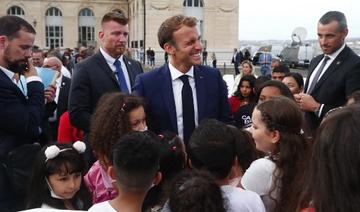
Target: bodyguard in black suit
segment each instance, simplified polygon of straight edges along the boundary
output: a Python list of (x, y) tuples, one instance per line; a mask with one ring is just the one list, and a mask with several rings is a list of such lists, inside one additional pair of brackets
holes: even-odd
[[(35, 30), (30, 24), (21, 18), (16, 16), (4, 16), (0, 18), (0, 211), (18, 211), (21, 207), (23, 202), (19, 194), (15, 194), (14, 189), (10, 183), (10, 178), (8, 178), (4, 164), (8, 162), (6, 158), (11, 151), (24, 144), (29, 144), (36, 141), (40, 132), (39, 127), (42, 121), (44, 110), (44, 87), (30, 59), (31, 53), (35, 38)], [(26, 97), (16, 84), (13, 79), (15, 73), (23, 74), (26, 80), (27, 94)]]
[[(130, 92), (135, 80), (136, 75), (143, 72), (142, 68), (140, 63), (124, 56), (127, 44), (129, 30), (128, 25), (128, 19), (122, 13), (116, 12), (110, 12), (105, 14), (102, 20), (99, 35), (101, 42), (100, 50), (92, 56), (79, 63), (75, 66), (70, 89), (69, 103), (69, 107), (71, 123), (76, 127), (81, 129), (88, 133), (89, 129), (91, 115), (95, 109), (99, 99), (104, 93), (117, 91)], [(116, 61), (118, 66), (114, 65)]]
[(317, 30), (319, 43), (324, 54), (317, 56), (311, 61), (309, 69), (309, 75), (306, 80), (304, 94), (296, 95), (295, 97), (301, 108), (305, 113), (305, 117), (306, 123), (311, 133), (314, 134), (325, 114), (332, 109), (344, 105), (348, 96), (353, 92), (360, 89), (360, 57), (353, 52), (347, 45), (346, 47), (344, 40), (348, 33), (346, 19), (343, 13), (336, 11), (330, 11), (323, 15), (319, 21)]

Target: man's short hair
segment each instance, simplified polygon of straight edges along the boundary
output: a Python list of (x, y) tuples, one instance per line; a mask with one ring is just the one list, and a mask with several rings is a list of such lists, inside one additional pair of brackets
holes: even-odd
[(37, 48), (32, 50), (33, 54), (36, 53), (41, 53), (44, 58), (45, 56), (44, 51), (40, 49)]
[(143, 191), (149, 188), (152, 183), (156, 173), (159, 169), (160, 152), (159, 141), (160, 143), (158, 136), (148, 131), (144, 132), (131, 132), (123, 136), (114, 146), (112, 158), (114, 167), (116, 174), (119, 187), (126, 191)]
[(21, 30), (34, 34), (36, 34), (36, 32), (32, 25), (30, 24), (25, 20), (17, 16), (8, 15), (0, 17), (0, 36), (6, 35), (4, 36), (6, 36), (10, 39), (16, 38), (18, 36), (18, 32)]
[(105, 23), (112, 21), (114, 21), (122, 25), (127, 25), (129, 20), (128, 19), (125, 15), (124, 12), (119, 9), (115, 9), (110, 12), (106, 13), (103, 17), (101, 21), (101, 25), (103, 25)]
[(227, 125), (221, 122), (214, 119), (210, 119), (201, 123), (194, 131), (190, 139), (188, 147), (188, 151), (189, 157), (194, 168), (201, 170), (206, 170), (210, 172), (215, 178), (219, 180), (223, 179), (228, 176), (231, 170), (234, 160), (236, 156), (235, 147), (235, 139), (234, 135)]
[(285, 74), (290, 73), (290, 70), (288, 66), (284, 65), (280, 65), (276, 67), (273, 69), (273, 72), (283, 73)]
[(184, 25), (189, 27), (193, 27), (197, 25), (197, 20), (195, 17), (191, 17), (182, 15), (176, 15), (167, 19), (163, 22), (159, 28), (158, 33), (158, 41), (160, 46), (164, 49), (164, 45), (169, 42), (170, 42), (175, 45), (173, 41), (173, 33), (178, 30)]
[(319, 23), (322, 23), (320, 24), (324, 25), (328, 24), (333, 21), (337, 21), (339, 24), (339, 31), (343, 31), (343, 30), (347, 29), (347, 21), (345, 16), (342, 12), (336, 11), (330, 11), (326, 13), (320, 18)]

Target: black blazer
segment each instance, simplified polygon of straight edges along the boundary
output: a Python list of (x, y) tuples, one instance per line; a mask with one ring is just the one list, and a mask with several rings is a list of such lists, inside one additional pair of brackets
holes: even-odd
[(56, 113), (57, 121), (59, 121), (61, 115), (68, 110), (68, 101), (70, 89), (71, 81), (71, 79), (67, 77), (63, 76), (62, 75), (62, 79), (60, 87), (59, 95), (57, 103), (57, 111)]
[[(353, 92), (360, 89), (360, 57), (356, 54), (347, 46), (345, 47), (330, 65), (323, 75), (320, 79), (315, 86), (313, 90), (310, 94), (316, 101), (324, 105), (319, 118), (316, 114), (312, 112), (306, 112), (305, 117), (306, 123), (311, 131), (315, 132), (325, 114), (330, 110), (337, 107), (341, 106), (345, 104), (348, 96)], [(311, 62), (309, 68), (309, 74), (306, 81), (305, 86), (305, 91), (308, 89), (310, 76), (316, 67), (324, 56), (323, 54), (314, 58)]]
[[(97, 53), (77, 64), (75, 66), (71, 81), (69, 100), (69, 110), (71, 123), (76, 127), (88, 132), (89, 131), (90, 119), (91, 115), (95, 109), (99, 99), (104, 93), (117, 91), (121, 91), (120, 87), (114, 73), (99, 50)], [(133, 86), (136, 75), (144, 72), (140, 63), (136, 61), (122, 56), (128, 71), (131, 86)]]
[(8, 152), (20, 145), (37, 141), (40, 132), (39, 128), (42, 122), (44, 113), (44, 87), (41, 82), (35, 81), (27, 83), (27, 96), (24, 96), (21, 91), (1, 69), (0, 71), (0, 161), (5, 157)]

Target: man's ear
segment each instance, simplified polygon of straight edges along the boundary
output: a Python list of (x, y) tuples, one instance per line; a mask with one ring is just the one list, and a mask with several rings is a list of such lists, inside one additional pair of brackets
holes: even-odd
[(170, 55), (174, 55), (175, 51), (175, 47), (173, 45), (168, 42), (164, 44), (164, 50)]
[(5, 49), (7, 45), (7, 37), (3, 35), (4, 36), (0, 36), (0, 49)]
[(114, 168), (111, 164), (107, 169), (107, 174), (114, 180), (118, 179), (117, 178), (117, 176)]
[(275, 130), (271, 132), (271, 143), (276, 144), (280, 139), (280, 132), (277, 130)]
[(98, 32), (99, 39), (102, 40), (104, 36), (104, 33), (102, 29)]

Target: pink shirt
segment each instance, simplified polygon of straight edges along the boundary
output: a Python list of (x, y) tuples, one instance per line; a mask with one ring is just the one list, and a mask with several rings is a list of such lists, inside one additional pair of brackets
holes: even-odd
[(111, 179), (111, 178), (102, 167), (99, 162), (100, 161), (96, 161), (85, 176), (84, 179), (86, 185), (90, 191), (92, 195), (92, 200), (94, 204), (114, 199), (118, 194), (117, 190), (112, 186), (115, 181)]

